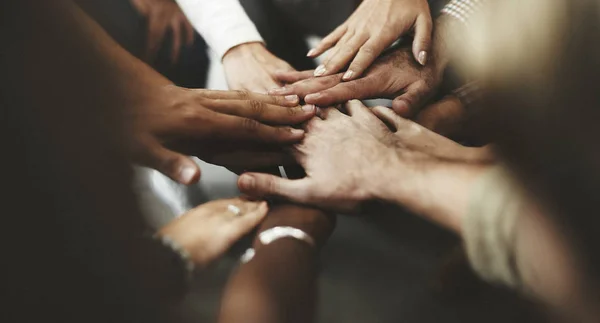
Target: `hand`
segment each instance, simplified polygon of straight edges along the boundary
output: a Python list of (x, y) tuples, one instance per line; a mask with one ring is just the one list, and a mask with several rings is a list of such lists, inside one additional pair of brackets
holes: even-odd
[(427, 0), (365, 0), (345, 22), (322, 40), (317, 47), (308, 52), (308, 57), (314, 57), (319, 56), (328, 49), (332, 48), (324, 62), (314, 72), (314, 76), (323, 76), (337, 73), (351, 62), (350, 66), (342, 79), (346, 81), (352, 80), (360, 76), (386, 48), (414, 28), (415, 34), (412, 51), (415, 59), (422, 65), (426, 64), (430, 48), (432, 29), (432, 20)]
[(177, 62), (183, 44), (190, 46), (194, 41), (194, 29), (184, 14), (176, 3), (171, 0), (131, 0), (134, 6), (140, 14), (147, 18), (147, 34), (145, 58), (148, 62), (154, 61), (159, 50), (168, 31), (170, 30), (172, 35), (171, 61), (173, 64)]
[[(324, 120), (315, 118), (307, 124), (307, 134), (305, 140), (297, 146), (296, 158), (305, 169), (307, 177), (299, 180), (287, 180), (270, 175), (254, 173), (243, 174), (237, 183), (241, 191), (252, 196), (278, 196), (295, 202), (328, 208), (338, 211), (356, 211), (361, 203), (381, 198), (390, 182), (402, 182), (401, 188), (394, 192), (404, 198), (409, 199), (422, 188), (422, 179), (427, 172), (428, 165), (439, 162), (440, 158), (451, 159), (469, 152), (469, 148), (461, 146), (441, 136), (434, 134), (415, 123), (400, 117), (385, 107), (377, 107), (372, 112), (357, 100), (345, 104), (348, 116), (333, 108), (326, 109), (323, 114)], [(395, 174), (395, 178), (389, 178), (390, 174)]]
[(393, 104), (394, 111), (403, 116), (410, 116), (429, 100), (438, 88), (443, 76), (443, 68), (438, 67), (435, 61), (431, 61), (427, 66), (419, 66), (412, 57), (409, 49), (403, 48), (394, 51), (378, 59), (367, 71), (365, 76), (356, 80), (346, 82), (342, 82), (342, 73), (324, 77), (303, 79), (310, 76), (310, 72), (297, 72), (279, 73), (278, 76), (281, 80), (292, 84), (279, 89), (272, 90), (268, 93), (275, 95), (290, 95), (295, 94), (304, 98), (305, 102), (319, 106), (328, 106), (354, 99), (385, 98), (394, 99)]
[(280, 150), (282, 146), (300, 141), (304, 135), (304, 130), (289, 127), (303, 122), (315, 115), (315, 108), (311, 106), (299, 107), (296, 101), (288, 101), (282, 98), (244, 92), (197, 90), (184, 89), (171, 85), (149, 88), (141, 101), (131, 103), (132, 109), (127, 110), (127, 127), (132, 132), (130, 146), (133, 161), (143, 165), (157, 169), (174, 180), (184, 184), (194, 183), (200, 178), (200, 171), (195, 163), (184, 154), (197, 156), (205, 161), (217, 163), (223, 166), (240, 168), (243, 164), (250, 168), (281, 164), (284, 157)]
[(462, 134), (465, 123), (467, 119), (467, 112), (459, 99), (453, 95), (449, 95), (438, 101), (426, 107), (415, 117), (415, 121), (424, 127), (443, 136), (450, 137), (455, 137)]
[[(157, 234), (167, 237), (188, 252), (197, 266), (205, 267), (223, 255), (233, 244), (258, 225), (266, 216), (268, 209), (266, 202), (254, 202), (238, 198), (234, 199), (213, 201), (199, 206), (189, 211), (162, 228)], [(230, 205), (240, 210), (238, 214), (231, 210)]]
[(228, 84), (230, 89), (235, 90), (243, 90), (260, 93), (267, 93), (267, 91), (282, 85), (275, 77), (276, 72), (288, 71), (295, 71), (289, 64), (270, 53), (262, 43), (249, 43), (237, 46), (229, 50), (223, 58), (223, 63)]

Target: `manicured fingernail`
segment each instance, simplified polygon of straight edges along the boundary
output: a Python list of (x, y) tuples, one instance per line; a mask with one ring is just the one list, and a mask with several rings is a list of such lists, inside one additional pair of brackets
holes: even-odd
[(300, 135), (304, 134), (304, 130), (300, 129), (291, 128), (290, 132), (294, 135)]
[(306, 102), (311, 101), (317, 100), (321, 95), (321, 93), (313, 93), (315, 94), (310, 94), (305, 97), (305, 100)]
[(289, 95), (285, 96), (285, 98), (287, 101), (293, 102), (297, 102), (299, 99), (297, 95)]
[(307, 54), (307, 57), (311, 57), (315, 55), (316, 51), (315, 49), (311, 49)]
[(302, 108), (303, 111), (308, 112), (314, 112), (316, 107), (313, 105), (304, 105)]
[(315, 69), (314, 74), (315, 77), (321, 76), (326, 73), (326, 69), (324, 65), (320, 65)]
[(427, 52), (425, 51), (421, 51), (418, 56), (418, 60), (421, 65), (425, 66), (427, 61)]
[(255, 178), (249, 175), (242, 175), (240, 178), (239, 183), (241, 188), (248, 189), (252, 189), (255, 185)]
[(188, 166), (183, 166), (180, 171), (179, 178), (180, 176), (180, 180), (184, 183), (191, 183), (196, 174), (196, 169), (192, 167)]
[(343, 76), (342, 79), (346, 81), (351, 79), (353, 77), (354, 73), (352, 70), (348, 70)]

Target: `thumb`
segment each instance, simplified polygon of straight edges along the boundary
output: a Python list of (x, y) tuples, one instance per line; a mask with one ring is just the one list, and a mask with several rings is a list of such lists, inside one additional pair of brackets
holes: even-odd
[(199, 180), (201, 172), (198, 166), (191, 158), (167, 149), (158, 143), (156, 143), (149, 146), (145, 155), (141, 161), (143, 165), (157, 170), (177, 182), (182, 184), (189, 185), (195, 183)]
[(280, 177), (268, 174), (256, 173), (247, 173), (240, 176), (238, 180), (238, 187), (243, 193), (253, 197), (280, 197), (298, 203), (308, 203), (309, 201), (310, 183), (308, 179), (292, 180), (284, 179)]
[(432, 23), (431, 18), (427, 16), (422, 15), (417, 18), (415, 25), (415, 35), (413, 43), (413, 54), (416, 60), (423, 66), (425, 66), (428, 59), (430, 49), (431, 45), (432, 29)]
[(395, 112), (399, 115), (403, 117), (408, 118), (414, 115), (422, 106), (425, 102), (429, 96), (431, 90), (425, 86), (417, 85), (413, 84), (413, 85), (409, 87), (405, 93), (395, 98), (392, 103), (392, 107)]

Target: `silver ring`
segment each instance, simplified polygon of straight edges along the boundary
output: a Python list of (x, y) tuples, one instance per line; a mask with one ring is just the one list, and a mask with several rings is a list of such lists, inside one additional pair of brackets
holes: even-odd
[(240, 215), (241, 211), (241, 209), (235, 205), (229, 204), (227, 207), (228, 211), (232, 213), (237, 216), (238, 215)]

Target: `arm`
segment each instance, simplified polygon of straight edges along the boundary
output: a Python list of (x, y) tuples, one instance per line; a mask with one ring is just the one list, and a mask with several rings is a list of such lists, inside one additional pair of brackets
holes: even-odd
[[(231, 278), (225, 291), (221, 307), (219, 323), (235, 322), (261, 323), (290, 322), (308, 323), (314, 320), (315, 311), (317, 262), (318, 249), (313, 248), (305, 242), (289, 238), (284, 238), (275, 241), (265, 246), (258, 241), (254, 241), (255, 256), (247, 263), (242, 265), (239, 269)], [(276, 226), (290, 226), (303, 230), (315, 239), (318, 247), (322, 246), (333, 230), (334, 218), (318, 210), (290, 205), (276, 207), (270, 212), (260, 228), (260, 232)]]
[(216, 53), (221, 60), (229, 50), (238, 45), (255, 42), (264, 43), (254, 24), (247, 15), (238, 0), (176, 0), (198, 33), (204, 38), (207, 43)]

